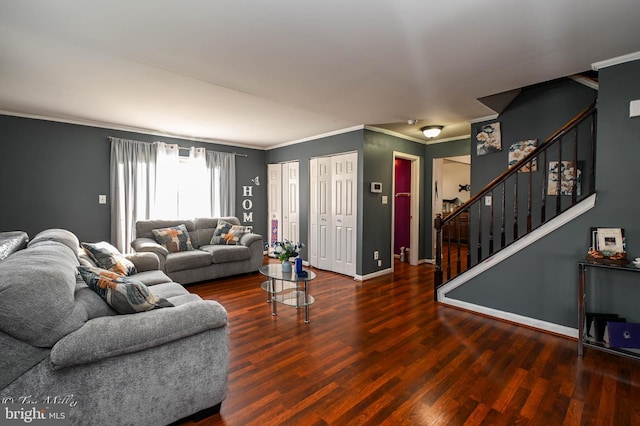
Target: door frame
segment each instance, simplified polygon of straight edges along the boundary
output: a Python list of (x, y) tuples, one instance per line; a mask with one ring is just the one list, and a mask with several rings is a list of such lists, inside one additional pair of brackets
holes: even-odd
[(411, 161), (411, 186), (410, 225), (409, 229), (410, 237), (409, 264), (414, 265), (418, 265), (419, 259), (419, 249), (420, 239), (419, 224), (420, 166), (420, 157), (394, 150), (392, 164), (392, 187), (391, 196), (392, 200), (391, 213), (391, 222), (390, 226), (391, 232), (391, 257), (390, 262), (392, 271), (394, 268), (394, 250), (395, 228), (395, 159), (403, 159)]
[[(433, 158), (432, 179), (432, 212), (431, 220), (433, 221), (437, 214), (442, 214), (442, 196), (441, 196), (444, 185), (443, 167), (445, 159), (464, 163), (469, 165), (469, 174), (471, 170), (471, 155), (467, 154), (454, 156), (439, 157)], [(431, 245), (432, 258), (430, 262), (435, 263), (436, 233), (432, 221), (431, 230), (432, 228)]]

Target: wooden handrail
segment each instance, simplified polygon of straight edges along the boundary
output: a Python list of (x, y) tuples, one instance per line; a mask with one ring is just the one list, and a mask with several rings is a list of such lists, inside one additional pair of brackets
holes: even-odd
[[(560, 138), (579, 123), (590, 115), (596, 107), (595, 102), (577, 115), (549, 137), (535, 149), (517, 163), (505, 171), (489, 183), (479, 192), (471, 197), (464, 205), (470, 205), (490, 192), (501, 182), (510, 176), (516, 173), (520, 167), (530, 161), (540, 153), (546, 149), (549, 144), (553, 141)], [(443, 225), (452, 220), (465, 209), (460, 208), (443, 219)]]
[[(523, 158), (503, 172), (461, 206), (443, 218), (441, 213), (436, 215), (433, 225), (436, 237), (436, 256), (434, 280), (434, 291), (443, 284), (444, 272), (448, 281), (452, 276), (452, 249), (457, 242), (457, 257), (454, 251), (453, 256), (456, 260), (454, 276), (472, 267), (472, 245), (476, 263), (494, 254), (494, 226), (496, 218), (500, 221), (498, 251), (519, 239), (548, 220), (546, 199), (548, 195), (547, 178), (547, 159), (550, 152), (554, 152), (558, 173), (564, 164), (563, 141), (567, 136), (572, 135), (569, 145), (573, 147), (571, 159), (568, 163), (573, 163), (576, 171), (579, 163), (578, 152), (580, 125), (590, 118), (590, 130), (588, 160), (589, 195), (595, 192), (595, 142), (596, 104), (595, 102), (574, 117)], [(533, 187), (533, 174), (529, 173), (526, 181), (522, 186), (525, 191), (524, 200), (520, 201), (519, 192), (518, 173), (522, 167), (535, 161), (544, 163), (542, 176), (535, 179), (541, 183), (542, 195), (534, 204)], [(470, 227), (466, 229), (467, 245), (465, 265), (461, 265), (461, 246), (460, 241), (462, 237), (460, 222), (455, 220), (466, 211), (477, 223), (487, 225), (478, 227), (475, 235), (471, 235)], [(555, 213), (550, 216), (559, 215), (563, 210), (576, 204), (578, 200), (579, 182), (573, 178), (570, 203), (565, 205), (562, 199), (564, 189), (562, 174), (559, 178), (556, 189)], [(493, 199), (497, 190), (497, 196), (501, 203), (497, 206), (492, 202), (488, 212), (489, 218), (483, 220), (482, 198), (488, 195)], [(507, 209), (505, 202), (508, 196), (513, 202), (512, 214), (506, 217)], [(534, 213), (534, 205), (540, 216), (533, 223)], [(500, 217), (494, 217), (494, 208), (500, 213)], [(506, 224), (513, 224), (513, 230), (507, 230)], [(506, 194), (507, 184), (511, 190), (510, 195)], [(437, 301), (437, 290), (433, 294)], [(446, 272), (443, 268), (443, 261), (446, 266)]]

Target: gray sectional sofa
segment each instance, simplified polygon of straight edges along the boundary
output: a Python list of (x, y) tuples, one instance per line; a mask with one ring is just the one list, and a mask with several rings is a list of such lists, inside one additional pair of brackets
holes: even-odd
[(78, 276), (77, 266), (91, 264), (80, 252), (78, 239), (69, 231), (53, 229), (42, 232), (29, 242), (27, 248), (12, 253), (0, 263), (0, 399), (3, 411), (19, 412), (33, 409), (51, 416), (63, 417), (71, 424), (94, 425), (157, 425), (168, 424), (198, 413), (208, 415), (218, 410), (226, 395), (228, 375), (228, 337), (227, 312), (219, 303), (191, 294), (160, 271), (157, 257), (150, 253), (137, 253), (128, 257), (139, 271), (130, 277), (145, 283), (151, 292), (175, 305), (132, 314), (118, 314)]
[[(264, 245), (262, 236), (254, 233), (244, 234), (237, 245), (222, 245), (210, 244), (219, 220), (222, 219), (234, 225), (241, 225), (237, 217), (223, 217), (221, 218), (197, 218), (193, 220), (152, 220), (138, 221), (135, 226), (136, 230), (135, 238), (131, 245), (136, 252), (151, 252), (156, 254), (160, 260), (160, 269), (175, 281), (185, 284), (245, 273), (256, 272), (263, 263), (263, 257)], [(190, 236), (192, 246), (195, 250), (175, 252), (171, 253), (156, 241), (152, 231), (156, 229), (178, 226), (184, 224)]]

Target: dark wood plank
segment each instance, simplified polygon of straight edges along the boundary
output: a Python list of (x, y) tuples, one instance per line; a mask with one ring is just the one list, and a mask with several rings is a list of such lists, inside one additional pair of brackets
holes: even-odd
[(396, 273), (360, 283), (342, 275), (316, 270), (318, 277), (310, 286), (316, 301), (311, 307), (311, 324), (304, 324), (304, 310), (279, 305), (278, 316), (273, 317), (264, 292), (259, 288), (263, 278), (256, 273), (189, 286), (189, 290), (206, 298), (220, 301), (229, 312), (230, 342), (230, 369), (228, 394), (219, 413), (196, 423), (190, 420), (181, 422), (186, 425), (321, 425), (338, 424), (427, 425), (513, 425), (581, 425), (596, 424), (629, 425), (640, 424), (640, 362), (586, 349), (584, 358), (578, 358), (576, 341), (433, 303), (433, 265), (412, 266), (396, 261)]

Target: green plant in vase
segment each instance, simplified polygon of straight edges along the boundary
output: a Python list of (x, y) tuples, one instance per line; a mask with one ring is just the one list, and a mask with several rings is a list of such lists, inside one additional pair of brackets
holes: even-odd
[(304, 243), (294, 243), (288, 240), (283, 241), (274, 243), (274, 253), (282, 263), (283, 272), (291, 272), (291, 264), (289, 259), (297, 257), (299, 254), (299, 250), (304, 247)]

